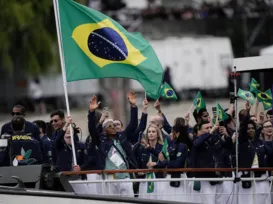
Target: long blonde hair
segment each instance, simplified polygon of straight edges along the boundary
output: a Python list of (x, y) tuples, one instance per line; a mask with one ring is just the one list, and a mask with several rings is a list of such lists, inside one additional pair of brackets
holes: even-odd
[(145, 136), (145, 140), (148, 142), (149, 142), (148, 135), (148, 131), (150, 127), (152, 127), (156, 129), (157, 135), (157, 143), (161, 144), (162, 146), (164, 142), (163, 139), (162, 132), (161, 131), (156, 125), (150, 124), (147, 129)]

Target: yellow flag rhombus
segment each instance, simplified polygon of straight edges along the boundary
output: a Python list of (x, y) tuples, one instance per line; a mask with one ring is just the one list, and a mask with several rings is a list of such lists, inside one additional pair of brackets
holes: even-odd
[[(72, 37), (77, 44), (84, 53), (96, 64), (101, 68), (107, 65), (115, 63), (119, 63), (128, 64), (136, 66), (143, 62), (146, 58), (141, 53), (141, 52), (132, 45), (127, 38), (108, 18), (98, 23), (93, 23), (83, 24), (76, 27), (72, 33)], [(102, 41), (118, 51), (121, 55), (120, 59), (114, 61), (96, 56), (90, 51), (89, 46), (90, 46), (88, 40), (90, 34), (97, 37)], [(116, 43), (101, 35), (97, 31), (100, 29), (104, 29), (107, 28), (111, 30), (116, 34), (122, 39), (125, 45), (128, 52), (126, 53), (116, 45)], [(107, 52), (107, 48), (105, 48), (104, 52)], [(98, 45), (93, 45), (96, 46)]]

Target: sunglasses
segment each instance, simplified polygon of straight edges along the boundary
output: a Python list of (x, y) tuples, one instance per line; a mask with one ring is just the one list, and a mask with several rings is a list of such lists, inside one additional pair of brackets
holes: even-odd
[(65, 137), (65, 139), (71, 139), (71, 137)]
[(50, 123), (54, 123), (52, 122), (57, 123), (58, 121), (56, 118), (55, 120), (51, 120)]
[(23, 115), (19, 112), (12, 112), (11, 115), (14, 116), (16, 115), (17, 116)]

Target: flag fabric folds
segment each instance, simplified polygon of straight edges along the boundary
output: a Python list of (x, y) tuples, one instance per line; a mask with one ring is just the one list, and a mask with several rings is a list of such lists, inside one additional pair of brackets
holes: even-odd
[(238, 97), (239, 97), (245, 100), (250, 102), (252, 106), (255, 102), (255, 98), (253, 94), (251, 93), (253, 92), (242, 90), (243, 89), (239, 89), (238, 92)]
[(141, 34), (131, 33), (127, 32), (121, 25), (107, 16), (97, 11), (70, 0), (58, 0), (58, 4), (60, 23), (60, 27), (65, 67), (67, 82), (88, 79), (111, 78), (128, 78), (138, 80), (146, 91), (156, 95), (161, 84), (163, 75), (163, 69), (153, 49), (148, 42), (143, 38)]
[(148, 92), (147, 91), (147, 96), (156, 100), (160, 98), (161, 97), (165, 98), (166, 99), (173, 100), (177, 100), (177, 96), (173, 89), (168, 83), (164, 82), (163, 86), (162, 84), (160, 88), (161, 89), (159, 89), (157, 94), (155, 94), (155, 95)]
[(256, 95), (258, 90), (260, 86), (260, 85), (253, 77), (250, 84), (249, 83), (250, 91), (250, 92)]
[(223, 121), (228, 119), (229, 118), (227, 114), (224, 110), (218, 102), (216, 106), (217, 112), (218, 121)]
[(265, 112), (266, 111), (272, 108), (272, 101), (264, 101), (262, 102), (263, 104)]
[(206, 105), (204, 100), (202, 96), (200, 91), (199, 91), (196, 96), (193, 102), (194, 107), (195, 106), (197, 113), (202, 109), (207, 107), (206, 106)]
[(268, 90), (264, 92), (260, 91), (257, 92), (257, 98), (259, 102), (271, 102), (272, 100), (272, 94), (270, 89), (268, 89)]
[[(147, 193), (153, 193), (154, 191), (154, 182), (152, 181), (148, 181), (147, 184)], [(150, 172), (146, 173), (146, 178), (149, 179), (154, 179), (155, 177), (155, 176), (154, 172)], [(149, 162), (152, 162), (152, 157), (150, 153)]]
[(169, 160), (168, 144), (168, 141), (165, 137), (164, 142), (162, 149), (162, 152), (166, 159)]

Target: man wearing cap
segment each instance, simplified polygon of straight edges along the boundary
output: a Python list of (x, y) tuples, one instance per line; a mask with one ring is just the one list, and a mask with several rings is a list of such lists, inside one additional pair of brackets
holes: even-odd
[[(38, 128), (32, 123), (28, 121), (25, 121), (24, 128), (24, 130), (23, 130), (27, 135), (33, 137), (31, 138), (35, 138), (38, 141), (40, 141), (40, 133)], [(26, 112), (26, 110), (24, 106), (20, 105), (15, 105), (11, 114), (14, 117), (20, 117), (25, 118)], [(10, 135), (12, 135), (15, 134), (10, 121), (2, 126), (1, 132), (1, 136), (5, 134)]]
[[(95, 95), (91, 98), (88, 117), (88, 124), (90, 133), (94, 142), (98, 144), (100, 159), (101, 160), (99, 168), (103, 170), (124, 170), (132, 168), (137, 168), (137, 162), (134, 155), (129, 140), (130, 134), (134, 132), (134, 128), (137, 127), (138, 120), (137, 119), (137, 108), (135, 104), (135, 97), (136, 97), (134, 92), (129, 92), (128, 99), (131, 105), (131, 118), (130, 125), (122, 132), (117, 132), (114, 121), (113, 119), (107, 119), (102, 123), (103, 133), (101, 134), (97, 131), (96, 126), (95, 110), (98, 108), (99, 104)], [(111, 183), (107, 184), (107, 193), (112, 194), (128, 196), (134, 196), (133, 190), (133, 186), (131, 182), (121, 182), (117, 183)], [(130, 179), (129, 173), (117, 173), (106, 175), (106, 179)]]

